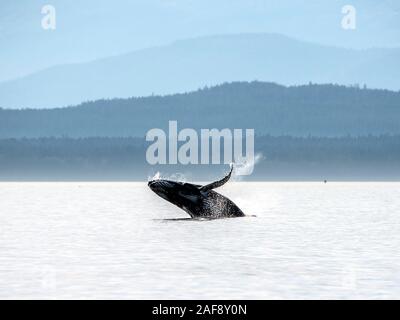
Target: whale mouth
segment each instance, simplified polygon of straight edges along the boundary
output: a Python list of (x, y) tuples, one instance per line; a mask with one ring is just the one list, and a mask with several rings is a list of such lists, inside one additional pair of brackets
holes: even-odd
[(162, 187), (166, 187), (164, 186), (165, 184), (160, 180), (152, 180), (148, 182), (148, 186), (152, 189), (157, 189)]
[(152, 180), (154, 181), (149, 181), (148, 184), (149, 188), (153, 191), (155, 192), (159, 190), (160, 189), (160, 185), (157, 180)]
[(154, 180), (150, 181), (148, 181), (148, 186), (151, 187), (151, 185), (156, 181)]
[(164, 180), (153, 180), (148, 182), (148, 186), (149, 186), (151, 190), (157, 193), (162, 192), (167, 192), (168, 190), (172, 190), (174, 186), (171, 182)]
[(164, 199), (170, 202), (171, 193), (173, 189), (173, 185), (171, 182), (163, 180), (153, 180), (148, 182), (148, 185), (151, 190), (159, 196)]

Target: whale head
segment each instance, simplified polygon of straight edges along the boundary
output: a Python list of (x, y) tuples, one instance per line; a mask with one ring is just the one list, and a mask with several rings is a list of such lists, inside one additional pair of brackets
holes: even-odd
[(148, 185), (152, 191), (156, 193), (157, 195), (179, 207), (184, 210), (188, 212), (192, 212), (193, 208), (195, 208), (202, 199), (203, 196), (200, 190), (201, 186), (194, 185), (189, 183), (179, 182), (167, 180), (157, 179), (157, 180), (148, 181)]

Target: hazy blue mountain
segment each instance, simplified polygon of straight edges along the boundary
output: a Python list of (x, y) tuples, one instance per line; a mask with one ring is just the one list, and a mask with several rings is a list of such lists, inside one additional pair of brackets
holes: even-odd
[(137, 98), (102, 100), (86, 103), (73, 107), (52, 109), (0, 110), (0, 138), (45, 137), (144, 137), (147, 131), (153, 128), (167, 129), (169, 120), (177, 120), (179, 129), (188, 128), (200, 129), (205, 128), (254, 128), (257, 135), (269, 134), (274, 135), (311, 136), (358, 136), (363, 135), (400, 134), (400, 92), (334, 85), (308, 85), (287, 87), (273, 83), (255, 82), (236, 82), (182, 94)]
[[(309, 41), (330, 45), (357, 48), (399, 46), (400, 13), (400, 4), (398, 0), (315, 0), (311, 1), (297, 0), (218, 0), (112, 0), (87, 0), (78, 2), (62, 0), (29, 0), (24, 1), (2, 0), (0, 4), (0, 81), (7, 80), (58, 64), (87, 61), (151, 46), (165, 44), (180, 39), (217, 34), (252, 32), (274, 32)], [(56, 8), (57, 28), (53, 31), (44, 31), (41, 26), (41, 7), (48, 4), (52, 5)], [(342, 7), (348, 4), (353, 5), (357, 12), (357, 26), (355, 30), (345, 30), (341, 29)]]
[(213, 85), (229, 81), (250, 81), (255, 80), (272, 81), (288, 85), (308, 83), (310, 81), (318, 83), (363, 84), (376, 88), (400, 89), (400, 49), (386, 49), (352, 50), (318, 45), (299, 41), (276, 34), (246, 34), (238, 35), (208, 37), (176, 42), (171, 45), (153, 48), (83, 64), (73, 64), (54, 67), (17, 80), (0, 84), (0, 107), (6, 108), (39, 107), (46, 108), (77, 104), (85, 101), (106, 98), (140, 96), (155, 94), (168, 94), (193, 90), (206, 85)]

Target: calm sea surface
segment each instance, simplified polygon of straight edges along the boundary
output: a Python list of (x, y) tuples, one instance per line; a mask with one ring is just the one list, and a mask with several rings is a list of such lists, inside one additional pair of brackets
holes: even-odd
[(254, 183), (232, 182), (219, 189), (220, 193), (227, 195), (247, 214), (255, 217), (203, 221), (167, 219), (188, 217), (185, 213), (152, 193), (145, 183), (0, 183), (0, 298), (69, 298), (216, 299), (234, 299), (383, 298), (400, 298), (400, 183)]

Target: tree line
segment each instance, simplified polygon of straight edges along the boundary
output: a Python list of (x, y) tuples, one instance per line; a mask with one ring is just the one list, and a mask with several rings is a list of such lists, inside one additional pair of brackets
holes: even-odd
[(192, 128), (196, 129), (207, 128), (231, 128), (254, 129), (257, 135), (286, 135), (303, 137), (310, 136), (331, 137), (400, 134), (400, 92), (362, 88), (355, 86), (349, 87), (332, 84), (322, 85), (313, 84), (288, 87), (266, 82), (234, 82), (187, 93), (164, 96), (154, 96), (139, 98), (100, 100), (89, 102), (73, 107), (36, 110), (30, 109), (16, 110), (0, 109), (0, 138), (16, 138), (61, 137), (79, 138), (84, 137), (144, 137), (147, 131), (153, 128), (167, 129), (168, 121), (177, 120), (180, 128)]
[[(223, 169), (224, 165), (199, 165), (151, 166), (146, 162), (145, 155), (149, 143), (142, 138), (77, 138), (0, 139), (0, 180), (50, 180), (55, 179), (70, 180), (143, 180), (157, 171), (174, 173), (185, 172), (195, 178), (211, 178)], [(300, 137), (282, 136), (276, 137), (270, 136), (257, 136), (255, 142), (255, 151), (261, 158), (256, 166), (253, 176), (248, 179), (267, 179), (271, 178), (282, 179), (332, 178), (385, 179), (400, 179), (400, 136), (383, 135), (375, 136), (330, 138), (326, 137)]]

